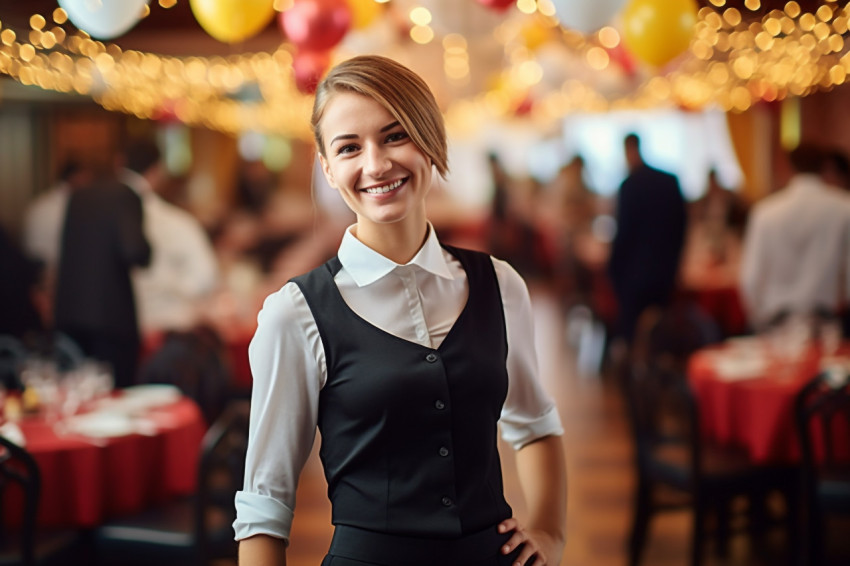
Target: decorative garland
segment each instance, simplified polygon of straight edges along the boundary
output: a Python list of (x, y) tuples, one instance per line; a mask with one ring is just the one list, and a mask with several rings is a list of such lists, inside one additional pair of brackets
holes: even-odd
[[(805, 95), (845, 83), (850, 66), (846, 42), (850, 9), (847, 2), (826, 2), (813, 13), (803, 12), (795, 1), (749, 23), (739, 9), (724, 6), (726, 0), (711, 0), (717, 8), (704, 7), (698, 11), (688, 50), (660, 68), (651, 68), (624, 49), (620, 31), (610, 25), (588, 34), (562, 27), (549, 0), (518, 0), (519, 14), (508, 17), (491, 33), (504, 51), (504, 67), (483, 90), (449, 98), (445, 108), (449, 128), (463, 130), (497, 118), (520, 116), (550, 124), (569, 113), (672, 106), (695, 109), (713, 105), (728, 111), (743, 112), (755, 103)], [(274, 52), (247, 53), (225, 57), (174, 57), (121, 49), (118, 42), (97, 41), (67, 22), (67, 13), (60, 7), (48, 16), (33, 14), (29, 30), (14, 30), (0, 25), (0, 72), (22, 83), (49, 90), (87, 95), (105, 108), (149, 119), (168, 119), (230, 133), (252, 131), (309, 139), (308, 115), (312, 100), (298, 80), (299, 49), (285, 40)], [(466, 36), (429, 27), (431, 16), (411, 11), (406, 25), (411, 38), (407, 50), (442, 48), (446, 81), (462, 85), (474, 65)], [(335, 50), (332, 58), (343, 59), (354, 52), (344, 41)], [(160, 0), (161, 6), (174, 5), (174, 0)], [(759, 1), (747, 0), (746, 5), (760, 7)]]

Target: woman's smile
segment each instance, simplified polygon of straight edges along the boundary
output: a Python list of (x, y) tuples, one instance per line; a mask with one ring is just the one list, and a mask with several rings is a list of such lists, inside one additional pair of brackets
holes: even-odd
[(387, 197), (396, 192), (408, 181), (408, 176), (385, 184), (360, 189), (361, 191), (373, 196), (380, 197)]

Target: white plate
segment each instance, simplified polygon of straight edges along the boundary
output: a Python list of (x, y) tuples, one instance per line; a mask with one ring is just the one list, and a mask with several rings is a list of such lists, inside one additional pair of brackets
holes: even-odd
[(122, 390), (122, 399), (131, 400), (131, 404), (135, 407), (152, 407), (164, 405), (175, 402), (181, 398), (181, 391), (176, 386), (168, 384), (146, 384), (128, 387)]
[(92, 438), (109, 438), (125, 436), (136, 433), (136, 428), (132, 420), (127, 416), (114, 413), (101, 413), (95, 412), (70, 418), (63, 423), (64, 432), (76, 434)]

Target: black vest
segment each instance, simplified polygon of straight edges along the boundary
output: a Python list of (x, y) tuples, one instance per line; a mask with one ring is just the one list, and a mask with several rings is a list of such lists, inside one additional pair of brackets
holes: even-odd
[(333, 523), (400, 535), (454, 537), (482, 530), (510, 517), (513, 512), (505, 500), (497, 444), (497, 423), (507, 393), (508, 381), (506, 367), (507, 345), (504, 315), (498, 281), (489, 255), (445, 246), (466, 270), (470, 291), (467, 303), (440, 348), (432, 349), (389, 334), (364, 320), (346, 305), (333, 279), (342, 266), (336, 257), (311, 272), (294, 279), (305, 296), (319, 330), (327, 360), (328, 379), (320, 394), (318, 421), (321, 438), (321, 455), (333, 511)]

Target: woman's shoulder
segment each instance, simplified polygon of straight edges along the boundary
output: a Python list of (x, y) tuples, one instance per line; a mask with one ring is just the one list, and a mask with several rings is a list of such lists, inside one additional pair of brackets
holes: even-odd
[(273, 324), (288, 322), (292, 322), (309, 314), (309, 309), (305, 310), (306, 302), (299, 286), (291, 279), (276, 291), (269, 294), (265, 299), (258, 316), (258, 323), (269, 322)]

